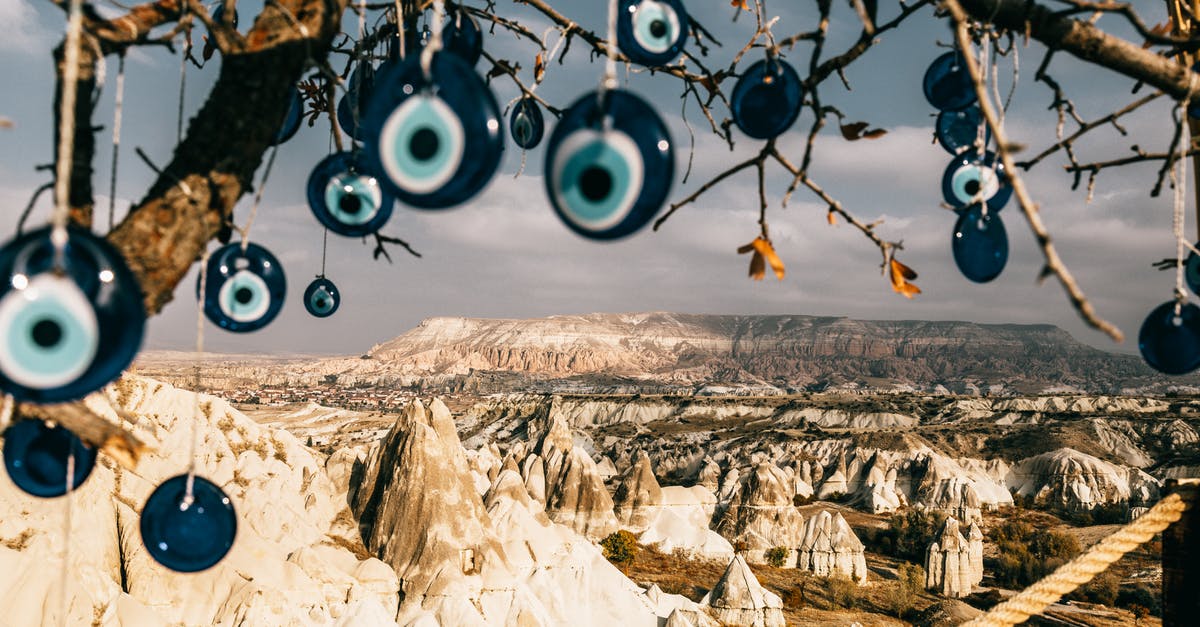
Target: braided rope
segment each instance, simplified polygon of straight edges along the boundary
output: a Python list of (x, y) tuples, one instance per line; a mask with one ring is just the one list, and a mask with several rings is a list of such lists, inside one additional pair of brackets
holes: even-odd
[(964, 624), (964, 627), (1006, 627), (1022, 623), (1032, 616), (1040, 614), (1049, 606), (1057, 602), (1065, 595), (1091, 580), (1125, 555), (1142, 545), (1180, 519), (1188, 506), (1176, 492), (1164, 498), (1143, 515), (1090, 548), (1070, 562), (1065, 564), (1043, 579), (990, 610), (986, 614)]

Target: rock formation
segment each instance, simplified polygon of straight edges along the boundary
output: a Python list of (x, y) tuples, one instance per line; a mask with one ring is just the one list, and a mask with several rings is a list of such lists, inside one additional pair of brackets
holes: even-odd
[(622, 527), (636, 533), (645, 530), (653, 520), (663, 502), (663, 493), (654, 474), (650, 459), (645, 452), (639, 452), (636, 461), (623, 478), (616, 491), (613, 498), (617, 518)]
[(765, 553), (772, 548), (781, 547), (788, 551), (783, 566), (792, 567), (796, 562), (795, 548), (799, 546), (803, 535), (803, 517), (793, 503), (793, 494), (787, 474), (772, 463), (760, 463), (754, 469), (738, 497), (724, 512), (714, 528), (738, 548), (748, 560), (757, 563), (766, 563)]
[(983, 579), (982, 546), (982, 534), (976, 525), (972, 523), (965, 538), (960, 530), (958, 521), (951, 516), (946, 521), (936, 540), (929, 545), (926, 554), (926, 588), (947, 597), (962, 597), (971, 593), (973, 588)]
[(703, 486), (713, 493), (718, 491), (721, 474), (720, 466), (710, 458), (705, 457), (704, 462), (697, 476), (696, 484)]
[(714, 587), (703, 597), (700, 603), (709, 607), (719, 622), (726, 625), (734, 625), (750, 627), (784, 627), (786, 623), (782, 611), (782, 601), (778, 596), (762, 587), (742, 556), (737, 555), (732, 560), (723, 574)]
[(663, 552), (670, 553), (679, 550), (695, 558), (715, 560), (730, 560), (734, 553), (733, 546), (722, 536), (708, 527), (717, 501), (712, 492), (702, 486), (683, 487), (679, 486), (662, 487), (662, 502), (648, 526), (638, 537), (639, 543), (654, 546)]
[(1041, 503), (1066, 509), (1090, 509), (1102, 504), (1155, 501), (1158, 496), (1158, 481), (1140, 470), (1112, 464), (1070, 448), (1063, 448), (1022, 460), (1013, 466), (1008, 477), (1009, 485), (1023, 496), (1031, 496)]
[(802, 536), (799, 546), (797, 567), (811, 572), (819, 576), (827, 576), (841, 574), (861, 584), (866, 583), (867, 571), (863, 545), (840, 513), (832, 513), (827, 510), (823, 510), (804, 522)]

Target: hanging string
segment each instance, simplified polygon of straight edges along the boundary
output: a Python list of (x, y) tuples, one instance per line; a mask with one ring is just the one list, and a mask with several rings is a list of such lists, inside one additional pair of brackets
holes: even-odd
[(237, 227), (242, 239), (241, 244), (242, 252), (246, 251), (250, 242), (249, 235), (257, 214), (264, 192), (265, 188), (271, 172), (279, 146), (277, 143), (273, 146), (266, 165), (263, 176), (256, 191), (255, 196), (248, 219), (244, 227)]
[(199, 435), (198, 423), (200, 419), (201, 409), (200, 393), (201, 383), (201, 360), (204, 350), (204, 297), (207, 287), (207, 269), (209, 254), (206, 248), (200, 261), (199, 272), (199, 293), (201, 297), (197, 299), (197, 316), (195, 354), (193, 372), (193, 393), (194, 399), (192, 419), (190, 425), (190, 445), (185, 494), (180, 506), (182, 510), (190, 507), (194, 500), (194, 484)]
[(395, 11), (397, 31), (397, 36), (399, 47), (399, 55), (402, 62), (406, 57), (406, 38), (404, 12), (402, 4), (402, 0), (395, 0)]
[(118, 71), (114, 107), (114, 119), (112, 137), (112, 147), (108, 217), (108, 227), (110, 231), (114, 228), (115, 220), (115, 207), (119, 152), (123, 105), (123, 98), (125, 74), (125, 56), (122, 52), (118, 58)]
[(1177, 143), (1176, 148), (1178, 152), (1177, 163), (1170, 168), (1170, 176), (1174, 191), (1173, 231), (1176, 241), (1175, 316), (1179, 315), (1188, 296), (1185, 286), (1185, 249), (1196, 250), (1186, 240), (1184, 232), (1185, 224), (1187, 152), (1190, 139), (1184, 131), (1186, 111), (1190, 101), (1190, 93), (1177, 106), (1173, 112), (1176, 123)]
[(364, 96), (362, 84), (365, 72), (363, 67), (364, 63), (369, 64), (369, 54), (363, 48), (363, 43), (366, 37), (366, 13), (367, 9), (366, 0), (360, 0), (359, 4), (358, 45), (359, 50), (358, 63), (355, 73), (357, 84), (350, 87), (357, 87), (353, 102), (349, 101), (353, 126), (351, 137), (352, 152), (357, 154), (359, 145), (355, 138), (359, 135), (360, 121), (360, 110)]
[(426, 82), (432, 82), (432, 64), (433, 56), (443, 48), (442, 36), (443, 24), (445, 17), (443, 0), (433, 0), (433, 22), (430, 28), (431, 32), (430, 40), (422, 51), (420, 59), (422, 69)]
[(61, 271), (64, 266), (64, 252), (68, 237), (67, 228), (69, 217), (69, 189), (73, 159), (76, 102), (77, 98), (80, 50), (82, 35), (82, 0), (70, 0), (64, 58), (65, 67), (63, 72), (55, 185), (55, 209), (52, 215), (52, 225), (51, 240), (55, 250), (55, 267)]
[[(184, 35), (185, 40), (183, 53), (181, 57), (178, 102), (177, 115), (177, 143), (182, 141), (186, 88), (187, 62), (188, 56), (190, 55), (191, 45), (190, 35), (186, 33)], [(185, 7), (189, 6), (185, 2)]]
[(75, 463), (74, 447), (70, 447), (68, 454), (66, 466), (66, 481), (65, 508), (63, 538), (63, 563), (60, 575), (61, 606), (60, 625), (64, 627), (68, 624), (68, 617), (70, 606), (70, 599), (68, 593), (68, 581), (70, 549), (70, 541), (72, 526), (72, 498)]
[(602, 101), (605, 91), (618, 87), (617, 74), (617, 54), (616, 41), (618, 6), (618, 0), (610, 0), (608, 16), (606, 49), (607, 55), (604, 73), (599, 92)]
[(328, 235), (328, 229), (327, 226), (324, 230), (323, 238), (322, 251), (321, 271), (319, 277), (324, 279), (326, 268), (327, 247)]

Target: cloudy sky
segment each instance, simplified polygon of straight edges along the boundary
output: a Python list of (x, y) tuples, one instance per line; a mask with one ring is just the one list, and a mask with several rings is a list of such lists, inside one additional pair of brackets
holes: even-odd
[[(299, 296), (319, 269), (322, 231), (306, 206), (303, 188), (310, 169), (328, 153), (328, 129), (308, 127), (281, 148), (251, 238), (277, 254), (288, 272), (289, 301), (278, 320), (259, 332), (236, 336), (208, 327), (207, 347), (224, 352), (359, 353), (431, 316), (529, 317), (568, 313), (641, 311), (841, 315), (869, 319), (948, 319), (995, 323), (1053, 323), (1084, 341), (1111, 350), (1136, 351), (1136, 332), (1147, 311), (1171, 297), (1174, 277), (1149, 265), (1174, 253), (1170, 196), (1149, 197), (1156, 169), (1140, 165), (1102, 174), (1091, 205), (1062, 170), (1062, 156), (1049, 159), (1025, 178), (1064, 257), (1101, 314), (1117, 322), (1131, 339), (1119, 346), (1081, 324), (1056, 283), (1036, 284), (1041, 257), (1014, 200), (1002, 213), (1011, 241), (1011, 259), (1002, 276), (988, 285), (972, 284), (957, 272), (949, 248), (954, 216), (939, 207), (941, 174), (950, 158), (931, 141), (933, 110), (921, 96), (920, 77), (952, 33), (927, 8), (847, 70), (851, 92), (832, 79), (821, 92), (824, 103), (889, 131), (881, 140), (846, 142), (831, 124), (820, 137), (813, 177), (861, 219), (882, 220), (881, 235), (905, 241), (901, 259), (918, 271), (922, 294), (911, 302), (894, 293), (880, 273), (878, 251), (854, 229), (827, 226), (824, 207), (813, 197), (799, 192), (786, 209), (779, 205), (789, 180), (778, 171), (768, 174), (771, 234), (789, 272), (785, 281), (752, 282), (746, 276), (748, 259), (735, 251), (758, 234), (753, 171), (729, 180), (677, 214), (657, 233), (646, 230), (616, 243), (595, 243), (576, 236), (558, 221), (545, 198), (540, 148), (528, 154), (524, 173), (515, 179), (522, 155), (510, 145), (500, 172), (482, 194), (459, 209), (431, 212), (398, 207), (383, 232), (405, 238), (425, 256), (417, 261), (396, 250), (393, 265), (375, 261), (360, 240), (330, 236), (328, 275), (344, 292), (339, 313), (322, 321), (306, 315)], [(0, 132), (0, 230), (9, 233), (32, 190), (46, 179), (32, 168), (51, 159), (52, 48), (61, 36), (63, 15), (46, 1), (0, 0), (0, 113), (16, 126)], [(138, 145), (160, 163), (168, 162), (175, 137), (179, 60), (162, 49), (135, 50), (128, 61), (126, 103), (117, 197), (118, 217), (145, 192), (154, 175), (132, 153)], [(1018, 49), (1018, 86), (1006, 126), (1012, 138), (1038, 151), (1055, 140), (1050, 92), (1032, 79), (1044, 50), (1036, 43)], [(1051, 67), (1086, 119), (1104, 115), (1134, 99), (1133, 82), (1061, 56)], [(1165, 102), (1127, 119), (1128, 137), (1106, 129), (1078, 148), (1084, 162), (1125, 155), (1134, 143), (1150, 150), (1165, 150), (1171, 128), (1170, 105)], [(686, 183), (676, 179), (671, 198), (679, 199), (727, 165), (754, 153), (761, 144), (739, 135), (733, 152), (709, 132), (693, 102), (686, 116), (696, 130), (693, 175)], [(689, 133), (681, 113), (678, 80), (621, 71), (628, 87), (656, 104), (675, 138), (680, 176), (688, 159)], [(686, 0), (686, 4), (726, 45), (710, 51), (709, 67), (724, 66), (755, 29), (749, 13), (734, 23), (727, 0)], [(539, 93), (562, 107), (594, 87), (602, 69), (576, 42), (563, 65), (553, 64)], [(146, 348), (187, 350), (194, 342), (195, 305), (189, 276), (172, 304), (150, 324)], [(113, 89), (100, 94), (97, 172), (98, 216), (106, 214)], [(768, 4), (781, 36), (813, 28), (812, 6), (776, 0)], [(532, 71), (534, 49), (499, 31), (484, 44), (493, 55), (519, 62), (527, 79)], [(191, 115), (201, 106), (217, 70), (188, 69), (185, 109)], [(841, 51), (857, 33), (857, 17), (838, 2), (829, 52)], [(603, 29), (601, 3), (561, 2), (562, 9), (587, 28)], [(799, 158), (813, 114), (806, 110), (780, 144), (785, 153)], [(549, 24), (506, 0), (496, 6), (540, 32)], [(518, 93), (510, 83), (497, 79), (493, 87), (502, 106)], [(792, 64), (807, 68), (809, 49), (804, 43), (787, 55)], [(1011, 57), (1000, 62), (1000, 83), (1005, 90), (1014, 76)], [(240, 1), (243, 30), (260, 2)], [(244, 222), (252, 199), (243, 199), (235, 214)], [(32, 221), (48, 219), (48, 195)], [(896, 4), (882, 2), (881, 17), (891, 16)], [(1121, 32), (1114, 17), (1100, 23)], [(110, 87), (117, 63), (109, 59)], [(742, 67), (760, 57), (752, 51)], [(718, 121), (730, 114), (718, 106)]]

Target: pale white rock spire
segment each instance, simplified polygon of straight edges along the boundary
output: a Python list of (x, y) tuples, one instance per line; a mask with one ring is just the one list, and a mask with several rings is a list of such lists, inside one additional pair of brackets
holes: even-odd
[(967, 596), (982, 579), (982, 535), (973, 523), (967, 535), (975, 537), (972, 541), (961, 534), (959, 522), (951, 516), (946, 521), (941, 532), (935, 541), (927, 548), (926, 563), (926, 588), (944, 596), (953, 597)]
[(796, 550), (803, 536), (803, 517), (793, 503), (793, 491), (787, 474), (772, 463), (757, 464), (737, 498), (721, 515), (714, 528), (726, 538), (750, 561), (756, 563), (766, 563), (765, 553), (775, 547), (784, 548), (787, 552), (783, 565), (790, 567), (796, 564)]
[(634, 463), (622, 479), (613, 497), (617, 519), (622, 528), (638, 533), (650, 526), (663, 504), (663, 492), (654, 474), (650, 458), (644, 451), (640, 451)]
[(754, 627), (785, 627), (786, 623), (782, 611), (782, 600), (772, 592), (763, 588), (741, 555), (736, 555), (714, 587), (703, 597), (700, 603), (707, 606), (721, 624)]
[(819, 576), (844, 575), (861, 584), (865, 583), (867, 578), (867, 570), (863, 545), (840, 513), (832, 513), (826, 509), (804, 521), (802, 540), (799, 545), (798, 568), (809, 571)]

